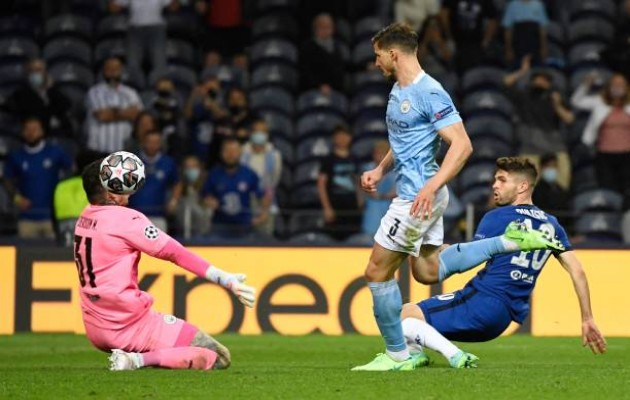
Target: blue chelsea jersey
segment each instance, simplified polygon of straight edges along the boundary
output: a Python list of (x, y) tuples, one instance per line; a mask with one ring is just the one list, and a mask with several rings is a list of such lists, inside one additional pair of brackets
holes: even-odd
[(436, 158), (441, 140), (437, 132), (443, 128), (461, 121), (459, 114), (454, 105), (452, 100), (440, 83), (422, 71), (417, 78), (409, 85), (402, 89), (397, 82), (391, 90), (387, 107), (386, 118), (389, 139), (395, 162), (397, 193), (400, 198), (407, 200), (413, 200), (422, 187), (439, 169)]
[[(547, 261), (552, 254), (552, 250), (538, 250), (530, 252), (517, 252), (498, 255), (489, 260), (484, 268), (471, 280), (469, 284), (481, 291), (495, 295), (502, 299), (508, 305), (513, 320), (521, 324), (529, 312), (529, 298), (534, 287), (538, 276)], [(566, 250), (571, 250), (571, 245), (565, 231), (554, 216), (546, 213), (534, 205), (518, 205), (514, 206), (504, 206), (490, 211), (482, 218), (475, 235), (475, 240), (502, 235), (509, 223), (515, 220), (522, 220), (528, 227), (548, 232), (552, 237), (556, 237), (564, 246)]]

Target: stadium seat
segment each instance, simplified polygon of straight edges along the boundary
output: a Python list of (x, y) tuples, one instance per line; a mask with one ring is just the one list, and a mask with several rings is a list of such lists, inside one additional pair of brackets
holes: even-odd
[(490, 185), (486, 186), (477, 186), (470, 189), (461, 193), (460, 199), (463, 205), (471, 204), (480, 209), (486, 209), (492, 192), (492, 189)]
[(123, 60), (127, 59), (126, 58), (126, 51), (127, 53), (126, 41), (122, 39), (105, 39), (105, 40), (98, 42), (96, 46), (94, 51), (95, 67), (99, 68), (107, 58), (112, 57), (117, 57)]
[(491, 138), (502, 141), (511, 146), (514, 144), (514, 135), (513, 126), (510, 120), (496, 115), (488, 115), (469, 118), (465, 122), (467, 132), (471, 139), (484, 138)]
[(570, 23), (568, 30), (569, 39), (572, 44), (574, 44), (585, 41), (600, 41), (606, 43), (610, 43), (614, 37), (614, 25), (608, 20), (598, 17), (591, 17), (577, 20)]
[(368, 40), (359, 43), (353, 48), (352, 53), (352, 63), (356, 68), (360, 69), (364, 69), (366, 65), (375, 61), (375, 56), (372, 43)]
[(329, 136), (310, 136), (299, 141), (296, 148), (296, 162), (299, 163), (308, 162), (314, 160), (319, 160), (331, 154), (332, 148), (332, 144)]
[(196, 53), (194, 47), (188, 42), (178, 39), (168, 39), (166, 45), (165, 49), (167, 60), (169, 64), (183, 65), (188, 67), (195, 68), (197, 63)]
[(578, 195), (581, 193), (594, 189), (598, 189), (598, 184), (594, 167), (593, 165), (586, 165), (577, 169), (573, 169), (572, 173), (571, 188), (572, 193)]
[(345, 116), (348, 111), (348, 101), (345, 95), (333, 89), (329, 95), (324, 95), (320, 90), (314, 89), (303, 93), (298, 97), (297, 104), (298, 113), (303, 114), (320, 111), (328, 111), (337, 113), (341, 116)]
[(303, 185), (310, 185), (315, 183), (319, 175), (320, 167), (320, 161), (308, 161), (310, 162), (297, 163), (294, 170), (293, 179), (293, 187), (296, 188)]
[(128, 23), (128, 17), (125, 15), (110, 15), (100, 20), (97, 27), (96, 32), (97, 40), (114, 39), (125, 39), (126, 37), (129, 24)]
[(47, 62), (49, 66), (61, 61), (61, 62), (68, 61), (80, 63), (92, 69), (92, 48), (85, 42), (76, 38), (66, 37), (61, 37), (48, 42), (43, 49), (43, 57)]
[(460, 186), (460, 190), (464, 192), (479, 186), (490, 187), (494, 179), (494, 175), (496, 170), (496, 166), (494, 162), (487, 161), (489, 162), (483, 162), (472, 164), (467, 166), (461, 171), (459, 180)]
[[(293, 186), (293, 171), (291, 167), (287, 168), (283, 162), (283, 166), (279, 183), (278, 182), (278, 187), (281, 187), (285, 189), (291, 189)], [(283, 160), (284, 162), (284, 157)]]
[(87, 18), (76, 15), (68, 14), (55, 16), (46, 21), (44, 32), (47, 40), (60, 36), (74, 36), (89, 42), (92, 40), (93, 32), (93, 26), (91, 21)]
[(158, 71), (154, 70), (149, 77), (149, 86), (154, 87), (156, 82), (161, 78), (165, 77), (171, 80), (185, 99), (197, 83), (197, 73), (192, 69), (184, 66), (176, 65), (168, 65), (164, 71)]
[(251, 79), (251, 88), (253, 89), (270, 86), (281, 86), (292, 92), (296, 91), (298, 84), (298, 73), (295, 68), (287, 65), (279, 64), (272, 65), (266, 65), (255, 68), (253, 71)]
[(502, 141), (499, 141), (493, 138), (477, 138), (472, 141), (474, 150), (468, 162), (469, 165), (473, 163), (486, 161), (495, 162), (496, 158), (514, 154), (513, 147)]
[(568, 57), (569, 67), (574, 71), (580, 68), (588, 68), (593, 65), (597, 65), (601, 63), (601, 59), (600, 52), (606, 48), (606, 44), (598, 41), (593, 42), (581, 42), (571, 46)]
[(252, 26), (252, 39), (254, 43), (266, 39), (284, 39), (294, 41), (298, 36), (298, 27), (295, 18), (287, 14), (278, 14), (274, 13), (256, 19)]
[(392, 85), (391, 83), (387, 82), (381, 71), (375, 70), (370, 70), (366, 71), (362, 71), (354, 74), (353, 79), (354, 95), (368, 90), (372, 93), (379, 93), (387, 95), (391, 89)]
[(516, 83), (516, 87), (520, 89), (525, 90), (528, 88), (532, 75), (538, 72), (543, 72), (551, 76), (552, 83), (552, 87), (556, 90), (560, 91), (561, 93), (565, 93), (567, 89), (567, 81), (566, 77), (564, 73), (555, 69), (546, 67), (533, 67), (520, 79)]
[(575, 170), (581, 168), (584, 166), (594, 165), (595, 160), (593, 151), (591, 147), (586, 145), (582, 143), (579, 143), (571, 149), (570, 156), (572, 166)]
[(363, 92), (353, 96), (350, 107), (351, 113), (355, 118), (364, 113), (372, 112), (384, 116), (387, 105), (387, 97), (388, 96), (376, 93)]
[(462, 92), (466, 94), (477, 91), (482, 91), (488, 89), (501, 89), (503, 86), (503, 79), (506, 73), (506, 71), (500, 68), (485, 66), (480, 66), (466, 71), (462, 78), (461, 85)]
[(21, 37), (33, 40), (36, 40), (39, 35), (39, 31), (41, 30), (41, 26), (35, 23), (33, 19), (27, 16), (14, 14), (10, 16), (5, 16), (0, 18), (0, 37), (4, 38), (9, 37)]
[(286, 116), (285, 114), (268, 110), (263, 111), (258, 111), (259, 116), (265, 119), (269, 126), (272, 137), (282, 137), (289, 141), (292, 141), (294, 137), (294, 131), (293, 120)]
[(462, 109), (463, 112), (467, 118), (471, 118), (477, 115), (499, 115), (509, 119), (511, 118), (514, 112), (512, 103), (506, 95), (498, 91), (477, 91), (467, 95), (464, 99)]
[(94, 82), (94, 75), (90, 69), (81, 64), (68, 62), (59, 62), (52, 66), (49, 70), (50, 75), (55, 82), (66, 85), (75, 85), (87, 90)]
[(596, 66), (589, 68), (582, 68), (572, 72), (570, 76), (570, 80), (571, 92), (574, 92), (577, 88), (584, 80), (587, 75), (591, 73), (594, 73), (601, 77), (602, 82), (606, 82), (612, 75), (612, 71), (608, 68), (604, 66)]
[[(6, 236), (11, 235), (15, 235), (17, 230), (17, 211), (14, 202), (13, 197), (9, 192), (5, 185), (0, 185), (0, 235)], [(0, 165), (0, 171), (3, 171), (3, 165)], [(0, 160), (0, 164), (2, 164), (4, 160)], [(0, 136), (0, 147), (2, 138)]]
[(286, 167), (291, 168), (295, 162), (295, 151), (294, 147), (285, 137), (279, 136), (274, 136), (272, 132), (271, 141), (279, 152), (281, 153), (283, 164), (285, 164), (285, 168), (283, 168), (283, 172), (287, 169)]
[(374, 239), (373, 235), (371, 235), (364, 233), (357, 233), (350, 236), (343, 241), (346, 246), (369, 247), (371, 247), (374, 243)]
[(340, 41), (341, 41), (347, 45), (350, 45), (352, 42), (352, 29), (349, 23), (346, 19), (342, 18), (336, 18), (335, 23), (335, 38)]
[(293, 235), (288, 239), (288, 243), (296, 245), (313, 246), (317, 246), (334, 245), (339, 243), (325, 233), (317, 232), (304, 232), (297, 234)]
[(0, 87), (6, 87), (15, 88), (19, 86), (24, 83), (25, 79), (25, 63), (18, 63), (8, 64), (0, 66)]
[(560, 46), (564, 46), (566, 39), (566, 33), (563, 25), (556, 21), (550, 21), (546, 28), (548, 41), (549, 43), (553, 43)]
[(21, 62), (26, 62), (31, 59), (39, 57), (39, 47), (33, 40), (19, 37), (0, 38), (0, 64), (11, 64)]
[(252, 67), (255, 68), (264, 64), (277, 63), (281, 63), (291, 65), (296, 65), (298, 60), (298, 48), (292, 43), (283, 39), (268, 39), (266, 40), (257, 42), (253, 44), (250, 55)]
[(378, 116), (372, 116), (368, 115), (368, 116), (355, 119), (352, 128), (354, 138), (365, 137), (372, 137), (387, 138), (387, 128), (384, 117), (382, 115)]
[(621, 213), (613, 212), (587, 212), (579, 216), (575, 224), (575, 230), (577, 234), (585, 235), (588, 240), (595, 241), (618, 242), (622, 242), (621, 229)]
[(294, 98), (292, 94), (283, 88), (277, 87), (268, 87), (252, 91), (249, 95), (249, 104), (251, 109), (255, 111), (270, 110), (281, 112), (290, 117), (294, 112)]
[(351, 155), (361, 162), (366, 162), (371, 160), (374, 147), (375, 143), (380, 140), (387, 140), (387, 137), (363, 136), (365, 137), (360, 137), (353, 140), (351, 148)]
[(298, 0), (259, 0), (255, 2), (256, 5), (257, 15), (262, 15), (264, 14), (281, 12), (284, 13), (288, 12), (291, 13), (297, 9), (298, 4)]
[(573, 198), (572, 207), (572, 211), (577, 215), (581, 214), (587, 211), (612, 211), (621, 212), (623, 205), (623, 197), (621, 194), (611, 190), (603, 189), (596, 189), (583, 192)]
[(52, 137), (47, 139), (50, 143), (54, 144), (62, 148), (67, 154), (71, 156), (71, 158), (75, 159), (80, 150), (80, 147), (76, 140), (66, 137)]
[(299, 118), (297, 122), (296, 134), (299, 139), (313, 135), (320, 135), (326, 137), (330, 137), (334, 128), (340, 125), (344, 125), (346, 121), (337, 114), (329, 112), (318, 111), (306, 114)]
[(568, 3), (569, 5), (569, 17), (571, 21), (585, 18), (602, 17), (613, 22), (616, 18), (618, 9), (613, 0), (575, 0)]
[[(315, 182), (311, 183), (292, 188), (291, 191), (291, 207), (304, 210), (320, 209), (321, 207), (317, 187)], [(307, 227), (302, 227), (301, 230), (308, 229)]]
[(289, 219), (289, 232), (293, 235), (297, 235), (304, 232), (316, 232), (321, 231), (324, 225), (324, 222), (320, 212), (315, 212), (311, 211), (309, 212), (295, 212)]
[(199, 19), (195, 14), (191, 13), (179, 12), (181, 13), (166, 13), (164, 17), (167, 23), (167, 38), (180, 39), (194, 43), (198, 43), (200, 39), (200, 28), (198, 24)]
[(208, 76), (216, 77), (221, 84), (221, 87), (226, 91), (232, 88), (247, 88), (247, 83), (245, 73), (239, 68), (224, 64), (205, 68), (201, 71), (201, 81), (205, 81)]
[(85, 107), (85, 96), (87, 92), (87, 89), (77, 86), (72, 83), (69, 84), (59, 83), (58, 86), (62, 93), (64, 93), (70, 100), (72, 104), (71, 113), (79, 119), (84, 117)]
[(106, 13), (106, 9), (107, 7), (106, 2), (101, 1), (87, 0), (70, 0), (70, 7), (72, 14), (77, 15), (88, 18), (93, 21), (97, 21), (103, 18)]
[(371, 43), (371, 38), (380, 30), (386, 25), (380, 18), (376, 17), (367, 17), (361, 19), (355, 23), (354, 28), (354, 43), (364, 42), (366, 41)]

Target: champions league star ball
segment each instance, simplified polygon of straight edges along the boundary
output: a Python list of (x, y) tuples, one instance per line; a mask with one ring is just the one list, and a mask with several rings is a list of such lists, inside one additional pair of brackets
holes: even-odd
[(145, 182), (145, 170), (144, 163), (135, 154), (124, 151), (118, 151), (109, 155), (101, 162), (99, 175), (102, 185), (110, 192), (117, 194), (132, 194), (138, 191), (142, 187)]

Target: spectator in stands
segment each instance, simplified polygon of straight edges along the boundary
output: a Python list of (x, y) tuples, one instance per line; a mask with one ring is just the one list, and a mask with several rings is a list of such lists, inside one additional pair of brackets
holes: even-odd
[(324, 220), (330, 235), (341, 241), (359, 230), (362, 197), (357, 184), (359, 170), (357, 162), (350, 154), (350, 148), (352, 137), (347, 127), (338, 125), (333, 132), (333, 149), (332, 154), (322, 161), (320, 171), (317, 182), (318, 192), (324, 215)]
[(184, 128), (182, 122), (182, 109), (179, 96), (171, 79), (165, 78), (161, 78), (156, 82), (155, 89), (155, 95), (150, 98), (147, 108), (151, 110), (155, 118), (158, 128), (162, 133), (165, 152), (178, 160), (185, 150), (185, 146), (181, 145)]
[(395, 21), (405, 23), (414, 29), (414, 31), (419, 32), (427, 19), (438, 15), (439, 11), (439, 0), (396, 0), (394, 7), (394, 17)]
[[(548, 153), (554, 153), (557, 157), (559, 173), (558, 181), (564, 188), (568, 188), (570, 183), (571, 167), (564, 131), (564, 125), (572, 124), (575, 118), (571, 110), (565, 106), (561, 95), (553, 86), (552, 77), (545, 70), (531, 71), (530, 56), (526, 56), (522, 61), (520, 69), (504, 76), (504, 82), (507, 93), (515, 107), (517, 118), (515, 125), (517, 138), (520, 144), (518, 153), (531, 159), (537, 164), (541, 155)], [(529, 85), (519, 87), (517, 81), (527, 76), (530, 73)]]
[(86, 103), (87, 115), (86, 119), (87, 147), (92, 150), (109, 153), (123, 149), (126, 140), (131, 136), (132, 124), (143, 107), (137, 92), (132, 88), (121, 83), (121, 78), (123, 66), (121, 61), (117, 58), (112, 57), (107, 59), (104, 64), (103, 71), (104, 82), (99, 83), (90, 88), (86, 96)]
[(176, 163), (171, 157), (161, 152), (162, 142), (162, 134), (158, 131), (151, 131), (145, 134), (142, 143), (142, 149), (138, 155), (145, 165), (146, 180), (142, 189), (129, 198), (129, 206), (145, 214), (152, 222), (156, 226), (164, 231), (168, 230), (167, 217), (175, 213), (182, 188), (179, 184), (179, 177)]
[(571, 99), (572, 105), (576, 108), (591, 112), (582, 137), (583, 144), (596, 149), (596, 168), (597, 178), (600, 186), (616, 191), (624, 195), (627, 207), (630, 207), (630, 99), (627, 79), (622, 74), (614, 74), (605, 85), (600, 94), (589, 94), (596, 76), (590, 73), (576, 90)]
[(448, 42), (445, 33), (441, 27), (438, 19), (434, 17), (429, 17), (425, 22), (420, 33), (420, 42), (418, 48), (418, 56), (422, 63), (423, 69), (439, 80), (443, 82), (442, 77), (452, 71), (453, 47), (452, 42)]
[(211, 68), (218, 67), (223, 64), (223, 58), (220, 53), (214, 50), (211, 50), (206, 53), (204, 57), (204, 63), (203, 65), (204, 69), (207, 68)]
[(203, 38), (203, 46), (205, 50), (215, 50), (225, 56), (230, 56), (238, 52), (242, 52), (249, 41), (249, 31), (244, 16), (244, 4), (243, 0), (195, 0), (194, 3), (196, 12), (204, 19), (206, 29)]
[(229, 113), (225, 106), (223, 99), (223, 93), (219, 81), (214, 77), (208, 77), (202, 83), (194, 88), (187, 102), (185, 109), (185, 116), (189, 120), (191, 127), (191, 147), (200, 159), (206, 161), (206, 165), (214, 165), (218, 159), (218, 151), (210, 152), (211, 141), (217, 140), (215, 132), (215, 126), (218, 121), (228, 117)]
[(178, 231), (182, 232), (184, 237), (205, 235), (209, 232), (212, 210), (202, 206), (201, 188), (205, 181), (206, 175), (203, 165), (199, 158), (193, 155), (190, 155), (184, 158), (181, 168), (181, 176), (182, 194), (177, 207), (177, 219)]
[(176, 11), (179, 6), (179, 0), (110, 0), (110, 13), (120, 13), (123, 8), (127, 8), (129, 15), (129, 24), (127, 42), (127, 63), (132, 79), (143, 76), (142, 67), (145, 55), (149, 54), (153, 73), (158, 74), (166, 69), (166, 56), (165, 52), (167, 36), (166, 23), (162, 15), (163, 9), (167, 7), (171, 11)]
[(540, 0), (514, 0), (508, 3), (503, 16), (502, 25), (504, 29), (505, 57), (508, 66), (518, 66), (524, 57), (529, 55), (535, 64), (541, 64), (547, 59), (547, 32), (548, 18), (544, 6)]
[[(256, 173), (248, 167), (240, 164), (241, 146), (236, 138), (230, 137), (223, 141), (221, 152), (221, 164), (211, 169), (202, 189), (202, 194), (205, 206), (215, 211), (212, 222), (212, 232), (222, 237), (229, 238), (242, 238), (252, 233), (252, 228), (264, 223), (269, 216), (270, 197), (264, 190)], [(254, 217), (251, 201), (253, 196), (261, 201), (261, 212)]]
[(570, 225), (571, 219), (568, 214), (570, 209), (569, 207), (570, 195), (568, 191), (559, 184), (558, 179), (559, 173), (557, 156), (553, 152), (542, 156), (540, 162), (540, 178), (536, 185), (533, 196), (533, 200), (534, 204), (543, 210), (556, 216), (562, 226), (568, 229)]
[[(272, 199), (270, 211), (273, 216), (277, 211), (275, 199), (275, 193), (281, 177), (282, 169), (282, 157), (280, 153), (269, 140), (269, 127), (265, 120), (260, 119), (253, 122), (251, 126), (251, 133), (248, 141), (243, 147), (243, 151), (241, 157), (241, 164), (249, 167), (257, 174), (261, 184), (268, 198)], [(274, 229), (274, 222), (273, 218), (268, 218), (266, 222), (258, 226), (259, 231), (272, 236)], [(258, 212), (259, 205), (255, 203), (254, 208)]]
[[(363, 211), (362, 228), (362, 233), (373, 236), (379, 228), (381, 220), (387, 211), (393, 198), (396, 197), (395, 174), (393, 171), (384, 177), (378, 185), (376, 192), (364, 193), (365, 201), (365, 207)], [(363, 166), (362, 171), (366, 171), (374, 169), (383, 159), (389, 150), (389, 145), (386, 139), (375, 143), (372, 156), (374, 157), (372, 161)]]
[(58, 182), (54, 190), (54, 216), (56, 223), (57, 238), (59, 243), (65, 246), (71, 246), (73, 241), (73, 235), (76, 221), (85, 207), (89, 204), (82, 182), (81, 174), (86, 166), (93, 161), (106, 156), (106, 154), (87, 150), (79, 152), (76, 158), (76, 169), (74, 175)]
[(45, 62), (39, 58), (30, 61), (26, 70), (27, 74), (27, 83), (12, 93), (5, 101), (3, 109), (22, 121), (28, 117), (36, 117), (42, 122), (44, 129), (49, 136), (57, 136), (74, 137), (74, 130), (69, 115), (72, 104), (70, 100), (52, 80), (47, 71)]
[(63, 175), (71, 171), (73, 163), (71, 157), (58, 146), (46, 142), (42, 123), (39, 119), (31, 117), (24, 121), (22, 129), (23, 147), (10, 153), (7, 158), (4, 169), (5, 181), (10, 192), (14, 193), (16, 206), (20, 212), (18, 223), (18, 235), (22, 238), (55, 238), (52, 220), (52, 213), (53, 195), (55, 187)]
[(443, 4), (440, 15), (448, 38), (456, 44), (455, 59), (457, 71), (460, 75), (469, 69), (481, 64), (487, 56), (489, 48), (496, 35), (498, 24), (497, 20), (498, 14), (495, 4), (492, 0), (445, 0)]
[(332, 89), (343, 91), (345, 75), (345, 66), (343, 58), (338, 45), (334, 39), (335, 25), (333, 19), (329, 14), (319, 14), (314, 18), (312, 26), (313, 32), (313, 37), (304, 43), (300, 50), (300, 64), (301, 90), (304, 91), (316, 88), (327, 94)]
[(630, 79), (630, 0), (622, 1), (615, 29), (615, 33), (613, 41), (601, 54), (602, 59), (608, 66), (612, 70), (616, 70), (625, 75), (626, 79)]
[(134, 121), (132, 131), (131, 137), (125, 141), (124, 149), (136, 154), (141, 151), (141, 144), (147, 132), (158, 130), (157, 122), (151, 113), (145, 110), (146, 111), (140, 111)]

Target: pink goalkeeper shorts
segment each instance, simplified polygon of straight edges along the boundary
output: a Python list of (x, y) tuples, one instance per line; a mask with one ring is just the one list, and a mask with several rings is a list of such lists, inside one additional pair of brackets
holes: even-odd
[(85, 324), (87, 336), (94, 346), (104, 351), (109, 351), (113, 349), (121, 349), (127, 352), (145, 352), (168, 348), (189, 346), (198, 330), (195, 326), (174, 316), (157, 312), (151, 310), (142, 318), (123, 329), (115, 330), (110, 330), (94, 326), (88, 323)]

